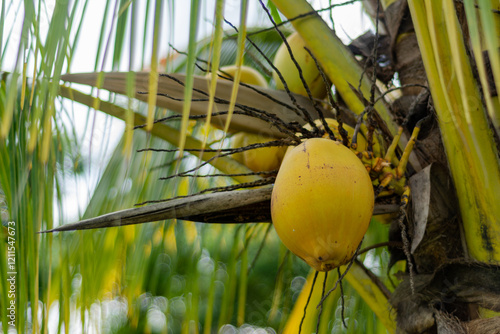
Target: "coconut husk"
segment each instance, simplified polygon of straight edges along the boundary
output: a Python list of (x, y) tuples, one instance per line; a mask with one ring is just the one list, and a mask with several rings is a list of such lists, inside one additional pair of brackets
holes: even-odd
[[(433, 274), (425, 275), (416, 275), (413, 279), (414, 293), (412, 293), (410, 278), (408, 277), (398, 286), (391, 297), (390, 302), (397, 311), (397, 328), (404, 333), (429, 333), (433, 331), (440, 333), (458, 333), (456, 324), (458, 323), (467, 331), (463, 333), (470, 333), (470, 329), (492, 327), (496, 320), (491, 322), (487, 321), (483, 323), (472, 321), (471, 307), (480, 307), (498, 312), (500, 308), (500, 266), (461, 260), (456, 260), (440, 267)], [(496, 333), (486, 331), (482, 333)], [(466, 322), (467, 328), (462, 324)]]

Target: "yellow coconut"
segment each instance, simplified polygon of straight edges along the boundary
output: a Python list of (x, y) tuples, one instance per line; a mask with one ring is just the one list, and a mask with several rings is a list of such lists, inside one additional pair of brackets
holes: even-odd
[[(338, 123), (335, 119), (329, 118), (324, 118), (329, 128), (331, 129), (337, 140), (342, 140), (338, 128)], [(362, 133), (358, 133), (357, 138), (357, 151), (361, 152), (367, 150), (368, 144)], [(354, 128), (350, 127), (349, 125), (343, 124), (343, 127), (347, 132), (349, 143), (350, 144), (352, 143), (352, 139), (354, 134)], [(321, 120), (318, 119), (314, 122), (320, 130), (326, 130)], [(312, 130), (312, 127), (308, 124), (304, 126), (307, 130)], [(329, 138), (329, 134), (325, 131), (323, 138)]]
[[(326, 123), (333, 133), (337, 141), (341, 141), (342, 139), (339, 132), (338, 127), (338, 123), (335, 119), (329, 118), (325, 118)], [(368, 146), (368, 144), (365, 138), (362, 133), (358, 133), (357, 140), (357, 151), (362, 152), (366, 150)], [(347, 131), (347, 136), (350, 145), (352, 143), (352, 139), (354, 134), (354, 128), (350, 127), (349, 125), (343, 124), (343, 129)], [(322, 121), (318, 119), (314, 121), (319, 130), (325, 131), (321, 138), (330, 138), (328, 133), (326, 131)], [(303, 127), (309, 131), (313, 130), (310, 124), (307, 124)], [(374, 137), (374, 148), (378, 149), (378, 141)], [(287, 149), (289, 151), (294, 148), (291, 146)]]
[[(240, 69), (241, 73), (240, 82), (247, 84), (249, 84), (267, 88), (268, 85), (266, 80), (262, 74), (256, 70), (248, 66), (242, 65)], [(234, 78), (237, 72), (238, 67), (235, 65), (228, 66), (222, 67), (218, 73), (219, 75), (218, 79), (225, 79), (222, 77), (227, 77)], [(207, 76), (211, 76), (210, 72)]]
[[(256, 172), (267, 171), (278, 169), (286, 151), (287, 147), (285, 146), (274, 146), (270, 147), (264, 147), (255, 149), (247, 150), (241, 153), (233, 154), (233, 158), (241, 163), (245, 164), (247, 167)], [(231, 148), (237, 148), (259, 143), (265, 143), (276, 139), (265, 136), (243, 132), (239, 132), (232, 136)]]
[[(287, 147), (267, 147), (249, 150), (232, 155), (234, 159), (256, 172), (267, 171), (278, 169), (285, 153)], [(239, 132), (232, 136), (231, 143), (231, 148), (238, 148), (259, 143), (265, 143), (276, 139), (265, 136), (244, 132)], [(267, 82), (263, 76), (259, 72), (252, 68), (247, 66), (241, 66), (241, 83), (251, 84), (262, 87), (267, 87)], [(235, 77), (237, 70), (237, 66), (226, 66), (221, 68), (220, 74), (224, 76)]]
[(321, 271), (328, 271), (346, 263), (352, 258), (367, 229), (373, 212), (374, 202), (374, 194), (371, 180), (364, 166), (354, 153), (339, 142), (321, 138), (313, 138), (306, 140), (288, 152), (282, 163), (275, 182), (272, 195), (271, 206), (272, 221), (278, 235), (285, 246), (316, 270)]
[[(293, 55), (300, 67), (304, 78), (310, 90), (313, 97), (320, 98), (325, 97), (328, 89), (325, 85), (321, 75), (312, 57), (304, 48), (306, 45), (301, 36), (296, 32), (288, 36), (287, 40)], [(291, 58), (288, 50), (284, 42), (278, 50), (275, 56), (274, 65), (282, 75), (290, 91), (297, 94), (307, 96), (306, 90), (300, 78), (298, 70)], [(273, 72), (273, 78), (276, 84), (276, 89), (284, 90), (284, 85), (276, 72)]]

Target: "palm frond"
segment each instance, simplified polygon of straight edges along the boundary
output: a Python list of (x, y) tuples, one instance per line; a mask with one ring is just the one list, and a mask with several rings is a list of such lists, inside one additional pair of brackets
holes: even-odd
[[(287, 124), (305, 124), (305, 116), (293, 106), (290, 96), (286, 92), (240, 84), (235, 103), (239, 113), (231, 116), (231, 131), (244, 131), (269, 135), (278, 137), (293, 134), (293, 127), (288, 127)], [(181, 113), (184, 107), (184, 92), (186, 75), (173, 73), (174, 74), (160, 74), (157, 81), (158, 86), (155, 105)], [(190, 110), (190, 115), (205, 115), (209, 101), (209, 94), (208, 90), (210, 79), (203, 77), (193, 76), (193, 92)], [(223, 127), (228, 118), (228, 110), (232, 96), (233, 82), (225, 80), (218, 80), (215, 98), (216, 109), (227, 113), (223, 115), (212, 117), (212, 122), (219, 126)], [(113, 72), (103, 74), (103, 80), (99, 87), (120, 94), (127, 94), (126, 81), (127, 73)], [(96, 87), (101, 74), (96, 73), (66, 74), (61, 78), (67, 82), (89, 85)], [(140, 72), (135, 75), (136, 98), (147, 102), (150, 94), (147, 84), (148, 72)], [(306, 98), (300, 95), (292, 94), (295, 99), (313, 119), (318, 119), (318, 113), (313, 104)], [(332, 116), (328, 110), (321, 110), (326, 117)]]

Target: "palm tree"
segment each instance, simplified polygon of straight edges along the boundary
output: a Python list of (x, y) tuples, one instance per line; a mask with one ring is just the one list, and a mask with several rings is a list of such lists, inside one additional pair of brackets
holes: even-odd
[[(236, 26), (223, 20), (231, 15), (224, 0), (209, 4), (193, 0), (190, 9), (188, 45), (184, 51), (168, 47), (168, 57), (160, 61), (165, 22), (173, 22), (180, 3), (157, 1), (144, 7), (138, 2), (120, 1), (106, 2), (94, 68), (90, 74), (73, 72), (76, 47), (85, 37), (84, 18), (93, 13), (90, 2), (56, 2), (53, 10), (43, 2), (2, 2), (0, 31), (2, 75), (0, 91), (0, 184), (2, 204), (1, 281), (0, 296), (2, 331), (7, 332), (11, 326), (21, 332), (232, 332), (252, 329), (269, 332), (430, 333), (496, 333), (499, 327), (500, 223), (499, 104), (497, 88), (500, 84), (500, 4), (496, 1), (369, 0), (362, 3), (374, 22), (374, 32), (364, 34), (345, 46), (332, 30), (328, 17), (336, 8), (357, 2), (351, 1), (320, 8), (302, 0), (240, 3)], [(349, 263), (327, 274), (314, 272), (282, 244), (270, 223), (270, 197), (276, 172), (254, 171), (233, 157), (234, 153), (256, 150), (264, 146), (294, 145), (306, 131), (303, 126), (328, 115), (376, 136), (383, 152), (401, 134), (396, 152), (400, 158), (413, 133), (420, 132), (406, 167), (406, 179), (411, 191), (411, 202), (407, 207), (401, 193), (377, 198), (372, 222), (355, 257)], [(98, 112), (123, 120), (124, 127), (85, 209), (75, 224), (63, 224), (54, 217), (65, 217), (65, 184), (89, 173), (104, 156), (94, 157), (93, 150), (82, 149), (82, 138), (72, 121), (84, 105), (91, 111), (85, 120), (92, 137)], [(322, 100), (274, 89), (272, 58), (292, 29), (298, 32), (336, 94)], [(233, 64), (250, 66), (263, 74), (271, 88), (246, 85), (238, 70), (232, 81), (217, 79), (220, 67)], [(231, 146), (232, 134), (239, 131), (267, 135), (268, 141), (237, 148)], [(205, 39), (197, 34), (206, 18), (199, 15), (204, 12), (212, 28)], [(265, 18), (257, 28), (247, 23), (249, 12)], [(22, 33), (17, 41), (9, 31), (18, 24)], [(106, 122), (103, 135), (117, 138)], [(11, 20), (12, 14), (21, 12), (24, 21)], [(51, 230), (59, 233), (36, 233)]]

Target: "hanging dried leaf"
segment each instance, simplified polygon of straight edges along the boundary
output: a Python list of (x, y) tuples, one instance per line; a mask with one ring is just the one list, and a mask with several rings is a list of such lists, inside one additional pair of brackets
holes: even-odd
[(101, 228), (134, 224), (138, 224), (174, 218), (206, 222), (212, 222), (210, 217), (217, 217), (216, 221), (220, 223), (225, 222), (237, 223), (270, 221), (270, 201), (272, 188), (255, 189), (194, 195), (136, 208), (127, 209), (69, 224), (63, 225), (42, 233), (75, 230)]
[(431, 177), (430, 175), (432, 164), (411, 177), (409, 181), (410, 187), (412, 191), (412, 205), (414, 214), (413, 217), (414, 222), (413, 235), (411, 245), (411, 253), (413, 253), (422, 240), (424, 236), (428, 220), (431, 196)]
[(412, 193), (412, 206), (409, 216), (411, 220), (410, 226), (411, 238), (411, 250), (420, 273), (429, 273), (450, 259), (461, 258), (463, 254), (460, 231), (457, 227), (457, 202), (454, 188), (450, 179), (447, 169), (438, 164), (432, 164), (410, 178), (409, 183)]
[[(264, 187), (264, 188), (193, 195), (181, 198), (173, 199), (163, 202), (140, 207), (123, 210), (65, 225), (49, 230), (39, 232), (44, 233), (77, 230), (103, 228), (135, 224), (139, 224), (175, 218), (179, 219), (205, 223), (236, 223), (271, 222), (270, 201), (273, 187)], [(375, 205), (374, 214), (381, 214), (397, 212), (398, 205)]]
[[(287, 92), (246, 85), (240, 85), (236, 102), (236, 110), (247, 114), (234, 114), (231, 119), (231, 131), (244, 131), (284, 138), (283, 128), (290, 123), (306, 124), (302, 111), (297, 110)], [(184, 102), (184, 90), (185, 74), (159, 74), (156, 106), (166, 108), (181, 113)], [(127, 72), (118, 72), (104, 73), (102, 83), (97, 85), (100, 73), (75, 73), (63, 75), (61, 79), (67, 82), (88, 85), (120, 94), (126, 95)], [(206, 115), (208, 107), (210, 78), (194, 76), (193, 92), (191, 108), (191, 115)], [(218, 80), (215, 98), (216, 106), (215, 112), (228, 110), (233, 82), (226, 80)], [(135, 78), (136, 93), (134, 98), (148, 102), (148, 72), (137, 72)], [(318, 119), (318, 114), (311, 101), (302, 95), (292, 94), (297, 102), (314, 119)], [(212, 117), (212, 123), (220, 127), (225, 126), (226, 114)], [(322, 110), (326, 117), (333, 117), (330, 111)]]

